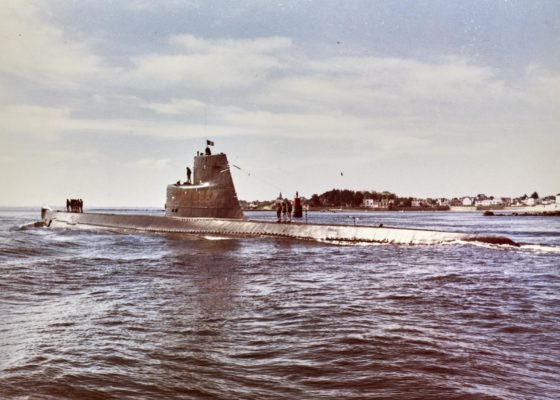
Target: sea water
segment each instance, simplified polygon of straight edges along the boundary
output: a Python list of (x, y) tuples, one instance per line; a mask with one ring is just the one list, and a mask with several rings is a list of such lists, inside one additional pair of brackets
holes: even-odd
[[(285, 239), (182, 235), (160, 235), (23, 228), (39, 218), (39, 210), (1, 209), (0, 214), (0, 398), (5, 399), (316, 399), (396, 398), (401, 399), (560, 399), (560, 217), (484, 217), (479, 213), (409, 213), (387, 212), (353, 213), (309, 213), (308, 222), (407, 227), (507, 236), (523, 245), (517, 247), (458, 242), (438, 245), (342, 245)], [(247, 214), (252, 219), (275, 220), (273, 213), (256, 212)]]

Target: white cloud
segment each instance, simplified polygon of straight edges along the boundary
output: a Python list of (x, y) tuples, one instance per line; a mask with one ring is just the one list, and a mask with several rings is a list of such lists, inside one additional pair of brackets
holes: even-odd
[[(116, 82), (114, 94), (93, 97), (94, 103), (107, 108), (113, 104), (127, 104), (131, 118), (85, 118), (68, 107), (48, 107), (32, 105), (11, 105), (0, 110), (4, 132), (29, 132), (50, 138), (62, 132), (92, 132), (174, 138), (200, 136), (205, 128), (222, 135), (252, 134), (259, 135), (272, 134), (276, 137), (353, 137), (368, 136), (375, 139), (382, 148), (397, 149), (395, 143), (416, 143), (419, 147), (428, 145), (439, 135), (469, 135), (469, 129), (499, 129), (509, 123), (509, 129), (519, 130), (517, 110), (529, 101), (523, 94), (530, 94), (538, 104), (542, 103), (543, 91), (559, 83), (557, 76), (533, 69), (528, 72), (528, 86), (520, 89), (508, 88), (493, 69), (468, 63), (463, 59), (449, 58), (430, 63), (404, 59), (365, 57), (328, 57), (321, 60), (299, 60), (297, 67), (285, 66), (282, 76), (268, 78), (264, 84), (253, 88), (243, 96), (223, 99), (201, 100), (217, 92), (211, 85), (203, 88), (200, 96), (175, 97), (166, 101), (150, 102), (128, 94), (126, 84)], [(249, 49), (256, 52), (265, 51), (268, 41), (231, 41), (200, 40), (189, 36), (180, 38), (197, 51), (213, 52), (231, 42), (234, 49)], [(184, 56), (152, 54), (154, 65), (162, 66), (162, 60)], [(287, 44), (279, 38), (272, 38), (269, 46), (284, 49)], [(205, 68), (188, 62), (195, 76), (204, 74)], [(154, 76), (165, 76), (158, 66)], [(141, 109), (150, 109), (154, 114), (145, 114)], [(131, 69), (130, 75), (138, 74), (138, 69)], [(283, 55), (274, 64), (281, 64)], [(163, 95), (164, 86), (157, 91)], [(163, 120), (156, 115), (167, 116)], [(540, 118), (543, 124), (548, 118)], [(231, 74), (228, 79), (236, 81)]]
[(200, 115), (204, 113), (206, 108), (211, 105), (209, 105), (199, 100), (184, 98), (186, 99), (173, 99), (169, 102), (165, 103), (149, 103), (144, 106), (158, 113), (164, 114), (183, 115), (191, 115), (196, 114)]
[(425, 137), (441, 133), (447, 129), (448, 133), (466, 133), (455, 118), (473, 118), (473, 114), (486, 108), (492, 108), (493, 103), (507, 102), (511, 92), (490, 68), (467, 64), (466, 60), (449, 58), (432, 63), (404, 59), (363, 57), (344, 58), (337, 57), (320, 60), (300, 60), (296, 69), (286, 67), (283, 76), (268, 79), (266, 83), (244, 96), (236, 98), (235, 103), (222, 105), (196, 99), (192, 97), (170, 99), (166, 102), (147, 103), (146, 107), (158, 113), (187, 119), (206, 115), (209, 121), (228, 127), (234, 127), (236, 131), (270, 133), (278, 136), (337, 137), (341, 135), (351, 136), (370, 135), (377, 136), (398, 135), (404, 138), (425, 136), (423, 140), (416, 143), (425, 143)]
[(163, 169), (169, 167), (171, 164), (171, 160), (166, 158), (164, 159), (144, 158), (139, 160), (128, 162), (123, 163), (124, 166), (132, 168), (155, 169)]
[(8, 145), (10, 138), (21, 136), (31, 136), (38, 139), (52, 141), (56, 140), (63, 134), (95, 133), (134, 136), (144, 136), (162, 138), (177, 138), (200, 137), (205, 128), (215, 132), (219, 132), (221, 136), (247, 133), (240, 130), (239, 126), (230, 126), (215, 124), (206, 125), (185, 121), (168, 121), (146, 120), (139, 117), (135, 119), (113, 118), (82, 118), (73, 116), (70, 109), (65, 107), (45, 107), (33, 105), (15, 105), (11, 106), (0, 107), (0, 143), (6, 141)]
[(505, 94), (504, 85), (490, 68), (472, 65), (463, 60), (451, 59), (431, 63), (405, 59), (370, 57), (335, 57), (309, 61), (305, 66), (307, 70), (270, 82), (261, 93), (259, 99), (267, 104), (287, 107), (296, 105), (301, 108), (321, 109), (319, 108), (343, 109), (350, 113), (356, 111), (365, 114), (393, 114), (397, 111), (410, 111), (409, 106), (414, 105), (426, 106), (426, 102), (457, 105), (477, 101), (482, 98), (489, 99), (502, 98)]
[(355, 136), (359, 133), (366, 133), (375, 123), (369, 118), (342, 114), (335, 110), (329, 113), (313, 113), (305, 109), (300, 112), (287, 112), (269, 111), (260, 109), (252, 110), (237, 106), (221, 106), (190, 99), (173, 99), (168, 103), (149, 103), (145, 107), (162, 114), (189, 118), (195, 116), (199, 118), (206, 115), (213, 124), (210, 129), (223, 135), (233, 130), (237, 133), (244, 134), (258, 134), (265, 135), (269, 134), (281, 137), (322, 136), (333, 136), (337, 137), (343, 134)]
[[(518, 130), (519, 112), (523, 105), (534, 104), (535, 113), (542, 113), (558, 103), (553, 88), (559, 88), (559, 77), (535, 67), (528, 68), (526, 87), (509, 87), (492, 68), (475, 64), (463, 58), (446, 57), (430, 62), (395, 57), (341, 56), (318, 52), (321, 56), (305, 56), (288, 37), (265, 37), (249, 39), (209, 39), (188, 35), (175, 35), (168, 37), (172, 47), (167, 53), (154, 53), (136, 56), (128, 69), (107, 69), (102, 59), (89, 48), (86, 41), (47, 22), (40, 7), (31, 3), (18, 3), (13, 7), (4, 2), (0, 9), (4, 47), (8, 56), (0, 65), (0, 71), (42, 84), (55, 85), (63, 93), (76, 87), (91, 88), (93, 102), (82, 96), (80, 103), (66, 104), (71, 96), (59, 97), (60, 105), (40, 105), (30, 98), (27, 104), (12, 104), (0, 109), (3, 133), (29, 132), (52, 139), (62, 132), (99, 132), (172, 138), (198, 136), (207, 128), (222, 135), (251, 134), (285, 137), (305, 136), (309, 137), (368, 136), (395, 149), (394, 143), (413, 143), (426, 146), (436, 135), (468, 135), (464, 122), (468, 121), (471, 127), (495, 130), (496, 121)], [(138, 89), (149, 89), (160, 101), (147, 101), (147, 94), (139, 94)], [(106, 115), (108, 109), (123, 109), (123, 117)], [(24, 40), (8, 40), (15, 32), (21, 32)], [(552, 117), (538, 118), (541, 123), (554, 124)]]
[(37, 85), (61, 89), (74, 89), (82, 87), (85, 81), (90, 82), (108, 70), (102, 64), (102, 59), (92, 52), (83, 38), (73, 36), (70, 32), (62, 30), (47, 22), (45, 18), (45, 10), (40, 6), (42, 2), (14, 1), (1, 1), (0, 6), (0, 47), (2, 51), (2, 61), (0, 65), (0, 72), (25, 79)]
[(22, 104), (24, 105), (11, 105), (0, 108), (0, 122), (3, 135), (19, 135), (23, 134), (39, 136), (46, 139), (55, 139), (62, 131), (66, 127), (70, 117), (70, 110), (66, 108), (45, 107), (39, 106)]
[(250, 40), (206, 40), (187, 35), (170, 37), (170, 41), (176, 45), (177, 52), (170, 54), (149, 54), (134, 58), (135, 68), (125, 75), (125, 79), (129, 84), (154, 89), (164, 89), (170, 87), (187, 89), (208, 90), (237, 90), (252, 88), (266, 80), (273, 71), (285, 68), (285, 64), (278, 53), (287, 50), (290, 44), (290, 40), (285, 38), (266, 38)]
[(173, 12), (179, 9), (188, 8), (196, 8), (198, 4), (194, 1), (182, 0), (159, 0), (155, 2), (151, 0), (130, 0), (126, 2), (126, 7), (130, 10), (136, 12), (149, 12), (160, 11), (163, 9), (169, 12)]
[(187, 53), (193, 54), (200, 53), (204, 54), (215, 53), (227, 53), (232, 55), (255, 54), (263, 54), (270, 53), (276, 56), (281, 52), (289, 49), (292, 44), (292, 39), (285, 37), (266, 37), (247, 39), (204, 39), (190, 35), (175, 35), (170, 38), (171, 42), (185, 49)]
[(555, 74), (542, 68), (533, 64), (527, 68), (526, 73), (530, 95), (525, 97), (526, 100), (541, 107), (549, 108), (551, 111), (560, 109), (560, 74)]

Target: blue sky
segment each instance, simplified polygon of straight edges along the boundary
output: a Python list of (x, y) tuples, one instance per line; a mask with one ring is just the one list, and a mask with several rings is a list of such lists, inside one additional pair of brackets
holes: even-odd
[(457, 196), (484, 193), (512, 197), (537, 190), (541, 195), (559, 193), (560, 107), (560, 2), (550, 1), (139, 1), (122, 2), (78, 1), (5, 1), (0, 4), (0, 185), (0, 205), (59, 205), (68, 197), (84, 197), (86, 204), (101, 206), (162, 206), (165, 201), (165, 185), (180, 179), (207, 136), (245, 172), (233, 169), (239, 196), (246, 200), (274, 198), (278, 193), (312, 195), (335, 187), (357, 190), (387, 190), (409, 196)]

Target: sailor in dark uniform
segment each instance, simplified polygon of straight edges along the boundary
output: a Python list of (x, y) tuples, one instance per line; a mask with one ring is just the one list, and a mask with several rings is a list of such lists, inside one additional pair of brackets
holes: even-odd
[(280, 202), (277, 202), (276, 206), (276, 210), (277, 220), (276, 222), (279, 223), (281, 222), (281, 218), (282, 206)]
[(287, 218), (288, 218), (287, 222), (291, 222), (292, 210), (292, 205), (290, 201), (291, 200), (286, 200), (287, 206)]
[(192, 172), (190, 168), (188, 167), (186, 168), (187, 180), (187, 184), (191, 184), (191, 176)]

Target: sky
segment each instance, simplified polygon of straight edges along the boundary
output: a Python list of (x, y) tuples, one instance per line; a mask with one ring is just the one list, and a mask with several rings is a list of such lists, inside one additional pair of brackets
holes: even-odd
[(541, 196), (560, 193), (560, 1), (511, 1), (351, 1), (213, 1), (144, 0), (114, 1), (2, 0), (0, 4), (0, 206), (61, 205), (68, 198), (83, 198), (86, 206), (164, 206), (166, 185), (185, 178), (185, 169), (209, 139), (215, 141), (214, 151), (228, 154), (239, 198), (246, 200), (274, 199), (280, 190), (284, 196), (318, 194), (331, 189), (390, 191), (406, 197), (457, 197), (481, 193), (498, 196), (519, 196), (537, 191)]

